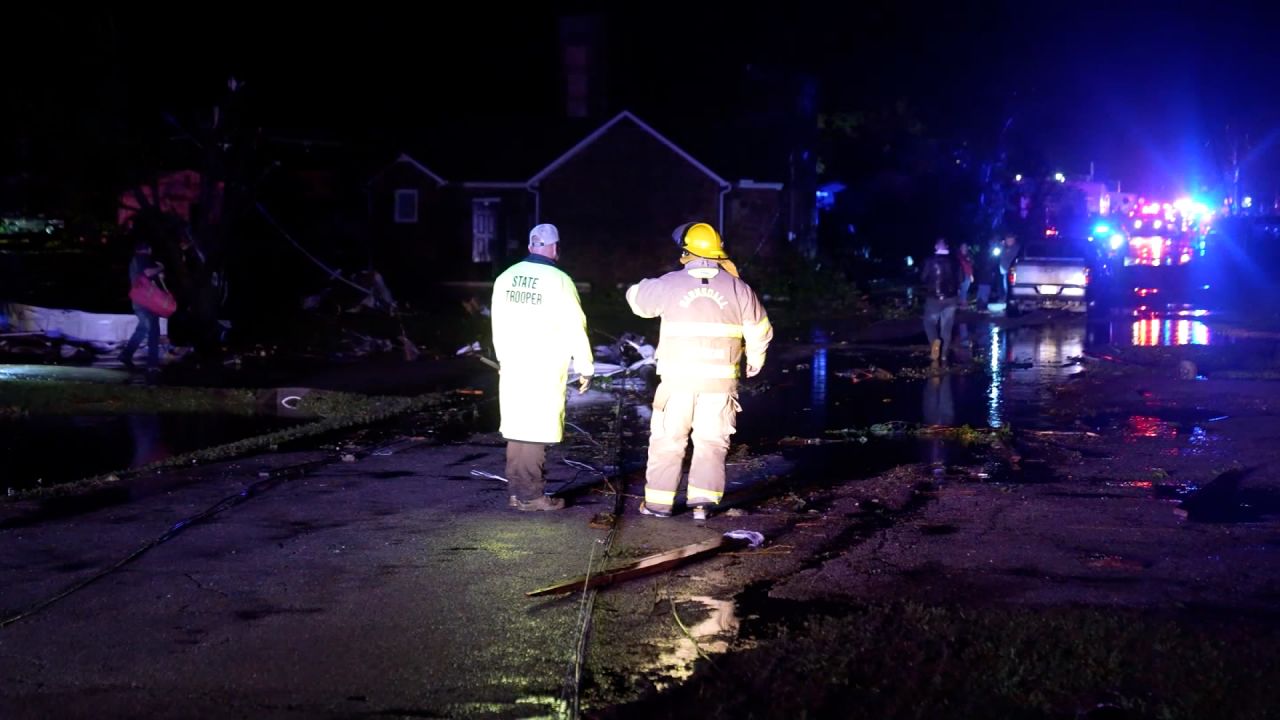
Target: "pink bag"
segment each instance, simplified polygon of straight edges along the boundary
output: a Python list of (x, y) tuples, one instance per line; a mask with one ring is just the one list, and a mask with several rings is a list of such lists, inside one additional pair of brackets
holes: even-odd
[(160, 284), (143, 274), (139, 274), (133, 284), (129, 293), (129, 297), (132, 302), (150, 312), (162, 318), (167, 318), (173, 315), (177, 307), (177, 300)]

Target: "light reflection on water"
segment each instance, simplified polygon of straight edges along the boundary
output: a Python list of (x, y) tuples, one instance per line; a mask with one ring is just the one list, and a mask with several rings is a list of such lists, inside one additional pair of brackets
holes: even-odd
[[(694, 664), (700, 656), (727, 652), (732, 639), (736, 637), (739, 625), (735, 603), (731, 600), (723, 600), (707, 596), (692, 596), (689, 601), (701, 604), (709, 614), (703, 619), (695, 623), (686, 623), (687, 634), (682, 631), (680, 636), (662, 646), (656, 665), (666, 670), (666, 676), (675, 682), (685, 679), (692, 674)], [(654, 683), (661, 689), (664, 683)]]
[(826, 410), (828, 402), (828, 365), (827, 356), (828, 352), (826, 347), (820, 347), (814, 350), (811, 360), (811, 373), (812, 371), (810, 405), (815, 416), (815, 420), (821, 426), (825, 426), (826, 416)]
[[(824, 433), (891, 423), (955, 424), (983, 428), (1019, 427), (1049, 429), (1065, 421), (1052, 412), (1058, 404), (1057, 387), (1085, 369), (1089, 349), (1106, 356), (1112, 347), (1140, 343), (1201, 344), (1212, 340), (1208, 317), (1176, 315), (1136, 318), (1129, 316), (1056, 318), (1046, 323), (1017, 322), (969, 320), (967, 339), (959, 322), (952, 367), (941, 370), (951, 383), (929, 383), (930, 372), (922, 336), (859, 349), (857, 344), (832, 345), (826, 332), (815, 331), (809, 339), (812, 343), (783, 376), (772, 376), (773, 392), (746, 395), (747, 410), (741, 416), (735, 442), (767, 441), (782, 436), (821, 438)], [(954, 412), (941, 413), (946, 395), (952, 399)], [(872, 375), (877, 369), (890, 371), (891, 379)]]
[(991, 330), (990, 357), (989, 361), (990, 381), (988, 393), (988, 425), (993, 428), (998, 428), (1002, 426), (1002, 407), (1001, 403), (1003, 376), (1000, 360), (1002, 356), (1001, 347), (1001, 331), (1000, 327), (992, 326)]
[(1146, 347), (1163, 346), (1210, 345), (1210, 328), (1202, 321), (1198, 320), (1149, 317), (1133, 321), (1132, 326), (1131, 345)]

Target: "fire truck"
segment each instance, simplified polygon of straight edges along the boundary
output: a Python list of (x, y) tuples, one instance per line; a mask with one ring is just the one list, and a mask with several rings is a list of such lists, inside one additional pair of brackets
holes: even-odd
[(1103, 247), (1109, 251), (1112, 263), (1117, 269), (1121, 295), (1129, 295), (1132, 304), (1140, 310), (1165, 307), (1172, 303), (1201, 303), (1209, 286), (1202, 278), (1207, 250), (1207, 239), (1214, 215), (1205, 204), (1186, 198), (1168, 202), (1142, 199), (1122, 218), (1113, 219)]
[(1135, 265), (1156, 267), (1185, 265), (1205, 255), (1207, 248), (1206, 238), (1213, 215), (1204, 204), (1184, 198), (1171, 203), (1142, 199), (1128, 212), (1122, 236), (1113, 233), (1108, 241), (1113, 252), (1123, 251), (1123, 265), (1127, 267)]

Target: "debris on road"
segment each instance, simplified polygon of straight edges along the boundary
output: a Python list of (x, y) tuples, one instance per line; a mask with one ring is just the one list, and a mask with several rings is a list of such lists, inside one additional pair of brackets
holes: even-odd
[(1197, 370), (1197, 366), (1195, 362), (1188, 360), (1183, 360), (1179, 362), (1178, 370), (1179, 378), (1183, 380), (1195, 380), (1198, 374)]
[[(110, 314), (85, 312), (80, 310), (47, 308), (15, 303), (0, 304), (0, 324), (24, 335), (40, 334), (52, 338), (60, 338), (89, 344), (100, 352), (109, 352), (124, 344), (131, 336), (137, 324), (137, 317), (132, 314)], [(168, 318), (160, 318), (161, 335), (168, 335)]]
[(1010, 436), (1012, 431), (1007, 427), (995, 428), (975, 428), (967, 425), (961, 426), (937, 425), (919, 425), (898, 421), (874, 424), (866, 428), (848, 428), (825, 431), (826, 438), (809, 438), (789, 437), (781, 439), (779, 444), (792, 446), (850, 442), (865, 443), (872, 438), (918, 437), (922, 438), (953, 440), (963, 443), (998, 442)]
[(469, 474), (474, 477), (501, 481), (504, 483), (509, 483), (508, 479), (502, 476), (476, 469), (472, 469)]
[(1026, 432), (1031, 435), (1037, 437), (1086, 437), (1095, 438), (1100, 436), (1096, 433), (1091, 431), (1074, 431), (1052, 430), (1031, 430)]
[(639, 559), (615, 568), (592, 575), (585, 575), (542, 588), (527, 592), (526, 597), (535, 597), (560, 594), (608, 586), (634, 578), (657, 573), (687, 564), (693, 561), (707, 558), (726, 551), (760, 547), (764, 540), (763, 535), (754, 531), (734, 530), (715, 538)]
[(856, 368), (845, 371), (839, 371), (833, 374), (837, 377), (849, 379), (853, 383), (857, 383), (869, 380), (874, 380), (891, 381), (897, 378), (895, 374), (882, 368), (872, 366), (867, 368)]
[(588, 524), (591, 529), (601, 529), (608, 530), (613, 528), (618, 517), (612, 512), (601, 512), (592, 517)]

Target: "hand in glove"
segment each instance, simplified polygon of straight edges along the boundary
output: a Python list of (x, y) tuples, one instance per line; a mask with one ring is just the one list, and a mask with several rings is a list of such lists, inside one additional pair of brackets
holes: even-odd
[(752, 378), (756, 376), (760, 373), (761, 369), (748, 364), (746, 367), (746, 378)]
[(588, 390), (593, 376), (589, 375), (581, 375), (579, 381), (579, 395), (584, 393)]

